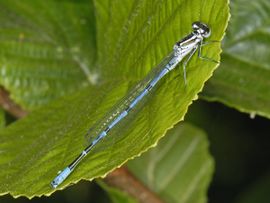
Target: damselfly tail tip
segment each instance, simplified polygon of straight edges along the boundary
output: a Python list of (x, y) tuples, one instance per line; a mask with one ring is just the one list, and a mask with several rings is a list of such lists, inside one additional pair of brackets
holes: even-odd
[(54, 189), (58, 187), (69, 175), (72, 171), (71, 171), (69, 167), (67, 167), (57, 175), (51, 183), (51, 187)]
[(52, 189), (56, 189), (58, 185), (54, 179), (51, 183), (51, 185)]

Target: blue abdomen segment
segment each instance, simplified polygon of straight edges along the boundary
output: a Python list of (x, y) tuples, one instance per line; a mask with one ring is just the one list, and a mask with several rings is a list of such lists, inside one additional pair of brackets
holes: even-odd
[(120, 121), (126, 116), (127, 116), (128, 112), (127, 111), (123, 111), (111, 124), (109, 124), (108, 128), (111, 129), (112, 128)]

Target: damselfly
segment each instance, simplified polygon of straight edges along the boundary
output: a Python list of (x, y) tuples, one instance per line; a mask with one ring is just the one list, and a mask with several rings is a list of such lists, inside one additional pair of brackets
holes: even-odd
[(187, 57), (183, 63), (184, 81), (186, 85), (186, 67), (187, 63), (198, 49), (198, 56), (201, 58), (207, 59), (211, 61), (216, 61), (201, 56), (201, 48), (203, 44), (204, 39), (209, 37), (211, 33), (210, 28), (205, 24), (201, 22), (195, 22), (191, 25), (193, 30), (191, 33), (175, 44), (172, 52), (169, 56), (164, 59), (158, 67), (153, 76), (147, 78), (145, 85), (141, 88), (136, 88), (136, 92), (135, 90), (128, 99), (126, 99), (118, 105), (116, 113), (108, 119), (99, 127), (97, 136), (81, 153), (73, 162), (61, 171), (59, 173), (51, 183), (51, 187), (55, 188), (65, 180), (75, 168), (97, 143), (101, 140), (120, 122), (129, 114), (152, 89), (165, 75), (171, 71), (186, 57)]

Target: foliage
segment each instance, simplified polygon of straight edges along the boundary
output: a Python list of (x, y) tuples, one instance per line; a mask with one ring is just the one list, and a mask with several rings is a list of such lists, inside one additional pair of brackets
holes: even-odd
[[(171, 50), (175, 42), (191, 32), (191, 22), (199, 20), (208, 23), (213, 31), (209, 40), (222, 40), (228, 21), (228, 1), (202, 0), (125, 0), (121, 1), (113, 0), (55, 0), (43, 1), (39, 0), (9, 1), (0, 0), (0, 85), (10, 93), (11, 99), (24, 109), (32, 112), (29, 116), (4, 127), (14, 120), (0, 108), (0, 194), (10, 193), (13, 197), (24, 196), (31, 198), (35, 196), (50, 195), (54, 192), (48, 185), (57, 172), (70, 163), (85, 146), (84, 136), (94, 124), (106, 121), (115, 105), (130, 92), (131, 87), (139, 83)], [(259, 171), (261, 161), (270, 160), (267, 156), (269, 145), (266, 138), (261, 135), (269, 135), (269, 121), (262, 118), (251, 120), (245, 116), (216, 104), (194, 105), (188, 116), (189, 123), (175, 125), (184, 118), (190, 105), (198, 96), (207, 80), (211, 77), (200, 96), (209, 101), (218, 101), (239, 111), (249, 113), (252, 119), (257, 114), (270, 119), (269, 62), (270, 54), (269, 34), (270, 4), (268, 0), (249, 1), (245, 0), (231, 0), (231, 20), (223, 42), (221, 60), (219, 55), (221, 51), (219, 43), (213, 43), (203, 47), (203, 55), (221, 61), (220, 68), (211, 76), (218, 65), (194, 56), (188, 64), (187, 75), (189, 84), (184, 87), (181, 66), (163, 79), (146, 101), (100, 143), (94, 149), (65, 182), (58, 189), (62, 189), (81, 180), (91, 180), (98, 177), (102, 177), (131, 159), (140, 156), (127, 164), (135, 176), (166, 202), (206, 202), (207, 198), (206, 194), (213, 171), (213, 161), (208, 151), (209, 142), (217, 164), (212, 190), (218, 180), (223, 185), (230, 184), (230, 189), (240, 194), (234, 203), (268, 201), (267, 188), (269, 184), (269, 176), (267, 170), (261, 170), (258, 174), (264, 174), (265, 179), (256, 181), (251, 170)], [(113, 201), (118, 202), (137, 201), (120, 191), (103, 184), (103, 188), (107, 191)], [(255, 183), (249, 188), (239, 192), (241, 179)], [(249, 165), (246, 160), (256, 156), (260, 157)], [(229, 202), (225, 195), (217, 201)], [(149, 152), (141, 154), (155, 145)], [(228, 191), (226, 187), (219, 190)], [(167, 133), (166, 137), (156, 144)], [(169, 177), (171, 181), (165, 181)]]
[(201, 130), (187, 123), (180, 125), (178, 125), (168, 132), (166, 137), (159, 142), (158, 146), (150, 150), (141, 157), (131, 161), (128, 165), (133, 173), (153, 191), (161, 197), (165, 202), (176, 203), (200, 203), (207, 202), (207, 198), (206, 195), (208, 186), (211, 179), (214, 167), (213, 166), (213, 161), (208, 151), (208, 143), (207, 138)]
[[(0, 133), (0, 146), (3, 152), (0, 159), (1, 179), (0, 193), (4, 194), (9, 192), (14, 196), (23, 195), (29, 197), (52, 194), (53, 190), (48, 185), (57, 172), (73, 160), (84, 147), (83, 136), (92, 125), (101, 118), (114, 105), (117, 100), (127, 93), (130, 86), (140, 79), (167, 54), (175, 42), (191, 31), (191, 23), (199, 19), (211, 25), (213, 39), (221, 39), (225, 30), (228, 16), (227, 1), (205, 1), (193, 0), (180, 2), (170, 1), (127, 1), (123, 2), (113, 1), (96, 1), (95, 5), (97, 20), (97, 34), (98, 56), (97, 67), (99, 68), (101, 81), (98, 85), (90, 85), (64, 98), (39, 109), (24, 119), (18, 121)], [(188, 87), (184, 87), (182, 77), (177, 77), (179, 70), (174, 72), (168, 77), (161, 81), (159, 86), (147, 103), (141, 107), (140, 111), (130, 116), (126, 123), (111, 132), (109, 136), (93, 150), (85, 160), (60, 187), (61, 190), (71, 183), (75, 183), (82, 179), (92, 180), (94, 178), (103, 176), (112, 170), (145, 151), (156, 144), (159, 139), (164, 136), (166, 131), (182, 119), (186, 112), (188, 107), (202, 89), (204, 83), (211, 75), (217, 64), (200, 60), (195, 57), (189, 62), (188, 79)], [(41, 10), (43, 3), (37, 3), (32, 7), (25, 8), (24, 4), (19, 3), (15, 7), (17, 12), (26, 10), (31, 13)], [(219, 60), (220, 46), (208, 46), (203, 49), (208, 56)], [(71, 12), (58, 12), (54, 15), (71, 23), (76, 12), (81, 13), (80, 8)], [(63, 9), (67, 6), (73, 8), (74, 1), (63, 1)], [(35, 49), (27, 46), (27, 42), (25, 50), (35, 57)], [(57, 8), (61, 1), (51, 1), (50, 6)], [(187, 12), (183, 18), (182, 13), (192, 8), (199, 12)], [(87, 33), (79, 37), (86, 40)], [(85, 5), (86, 0), (79, 3)], [(87, 15), (91, 16), (90, 8)], [(71, 14), (71, 18), (64, 17)], [(75, 25), (81, 22), (75, 21)], [(88, 17), (86, 21), (92, 18)]]
[(95, 81), (94, 74), (94, 63), (96, 47), (95, 40), (95, 20), (91, 1), (85, 0), (80, 0), (74, 1), (70, 0), (56, 1), (58, 0), (40, 1), (31, 0), (21, 1), (12, 0), (8, 1), (1, 0), (0, 3), (0, 23), (1, 27), (0, 44), (0, 84), (6, 88), (11, 94), (11, 98), (27, 110), (32, 110), (49, 102), (60, 96), (69, 94), (81, 88), (86, 85)]
[(109, 186), (101, 181), (99, 181), (99, 185), (108, 193), (112, 203), (137, 203), (139, 202), (135, 200), (135, 199), (131, 197), (127, 194), (120, 190), (113, 187)]
[(0, 129), (4, 127), (6, 122), (5, 119), (5, 114), (4, 110), (0, 107)]
[(222, 62), (220, 67), (211, 79), (203, 92), (202, 97), (211, 101), (219, 101), (224, 103), (229, 106), (233, 107), (240, 111), (247, 112), (254, 116), (257, 114), (265, 117), (270, 118), (270, 92), (269, 88), (270, 68), (270, 34), (269, 29), (270, 9), (270, 5), (269, 1), (265, 0), (252, 1), (246, 0), (233, 0), (231, 4), (231, 10), (232, 16), (226, 36), (224, 40), (223, 47)]

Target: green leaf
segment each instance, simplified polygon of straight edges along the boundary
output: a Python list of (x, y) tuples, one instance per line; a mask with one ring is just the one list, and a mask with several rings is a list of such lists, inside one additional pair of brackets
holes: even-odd
[(128, 165), (131, 171), (153, 191), (166, 202), (173, 203), (200, 203), (207, 202), (207, 191), (213, 172), (214, 167), (213, 160), (208, 151), (208, 142), (204, 132), (197, 128), (187, 123), (177, 126), (168, 132), (166, 138), (163, 138), (156, 147), (140, 157), (128, 163)]
[(95, 42), (95, 22), (92, 1), (88, 0), (50, 0), (46, 1), (38, 0), (28, 0), (24, 1), (10, 0), (10, 1), (0, 1), (0, 84), (6, 88), (11, 94), (11, 98), (17, 103), (27, 110), (31, 110), (43, 105), (63, 95), (69, 94), (90, 83), (95, 82), (95, 75), (94, 63), (96, 47)]
[[(211, 26), (213, 33), (212, 38), (221, 40), (227, 24), (228, 16), (228, 6), (227, 1), (203, 0), (191, 0), (177, 2), (173, 0), (161, 1), (135, 1), (96, 1), (96, 11), (98, 31), (98, 44), (99, 52), (98, 65), (102, 81), (97, 85), (90, 85), (79, 91), (34, 112), (30, 115), (0, 132), (0, 147), (2, 151), (0, 159), (0, 194), (10, 193), (14, 196), (25, 196), (30, 197), (44, 195), (50, 195), (53, 191), (49, 185), (56, 173), (72, 161), (85, 148), (84, 135), (93, 124), (101, 119), (106, 112), (122, 97), (128, 93), (130, 86), (135, 84), (134, 80), (141, 79), (149, 69), (172, 49), (174, 43), (182, 37), (191, 32), (191, 22), (198, 20), (202, 20)], [(180, 67), (162, 80), (154, 93), (145, 104), (141, 106), (140, 110), (126, 118), (117, 128), (111, 130), (109, 135), (98, 144), (72, 174), (58, 189), (62, 189), (82, 179), (90, 180), (94, 178), (103, 176), (156, 144), (159, 139), (165, 135), (166, 131), (182, 120), (189, 106), (201, 90), (205, 81), (210, 77), (217, 64), (200, 60), (195, 56), (189, 63), (188, 72), (188, 86), (184, 87)], [(209, 57), (219, 59), (220, 46), (206, 46), (203, 51)], [(119, 58), (113, 56), (117, 55), (117, 51), (106, 54), (108, 50), (115, 49), (122, 54), (128, 42), (132, 43), (130, 48), (125, 49), (126, 55)], [(117, 36), (122, 40), (122, 35), (126, 38), (123, 43), (117, 44), (113, 43)], [(113, 60), (111, 66), (106, 60)], [(121, 23), (122, 19), (126, 20), (125, 25)], [(106, 24), (106, 20), (111, 23)]]
[(5, 118), (5, 114), (4, 110), (0, 107), (0, 129), (2, 129), (5, 125), (6, 123)]
[(224, 42), (221, 66), (215, 73), (213, 78), (211, 78), (203, 92), (202, 97), (211, 101), (219, 101), (227, 105), (235, 108), (243, 112), (247, 112), (254, 116), (257, 114), (270, 118), (270, 91), (269, 87), (270, 69), (270, 26), (269, 22), (270, 14), (270, 5), (269, 0), (260, 0), (251, 2), (248, 0), (233, 0), (231, 6), (232, 16)]
[[(100, 68), (104, 69), (103, 74), (103, 78), (110, 80), (121, 80), (125, 79), (137, 81), (147, 74), (151, 68), (163, 59), (167, 54), (171, 52), (173, 45), (183, 36), (190, 32), (192, 23), (199, 20), (208, 24), (212, 30), (212, 34), (211, 39), (221, 39), (224, 33), (226, 22), (228, 18), (228, 6), (225, 0), (218, 2), (213, 1), (197, 0), (188, 1), (184, 0), (176, 2), (171, 0), (161, 2), (157, 0), (147, 1), (115, 1), (105, 0), (103, 1), (94, 1), (97, 8), (96, 15), (98, 19), (97, 25), (98, 37), (98, 52)], [(193, 58), (189, 64), (188, 71), (189, 88), (193, 89), (194, 78), (191, 76), (197, 69), (201, 73), (195, 76), (199, 80), (201, 74), (203, 74), (202, 78), (209, 78), (216, 64)], [(203, 54), (209, 57), (218, 59), (220, 51), (219, 46), (211, 45), (204, 47)], [(180, 69), (173, 74), (179, 76)], [(206, 69), (204, 72), (200, 69)], [(194, 88), (198, 85), (194, 84)]]
[(107, 192), (110, 198), (112, 203), (138, 203), (135, 199), (131, 197), (127, 194), (120, 190), (116, 188), (109, 186), (103, 182), (101, 181), (98, 182), (101, 187)]

